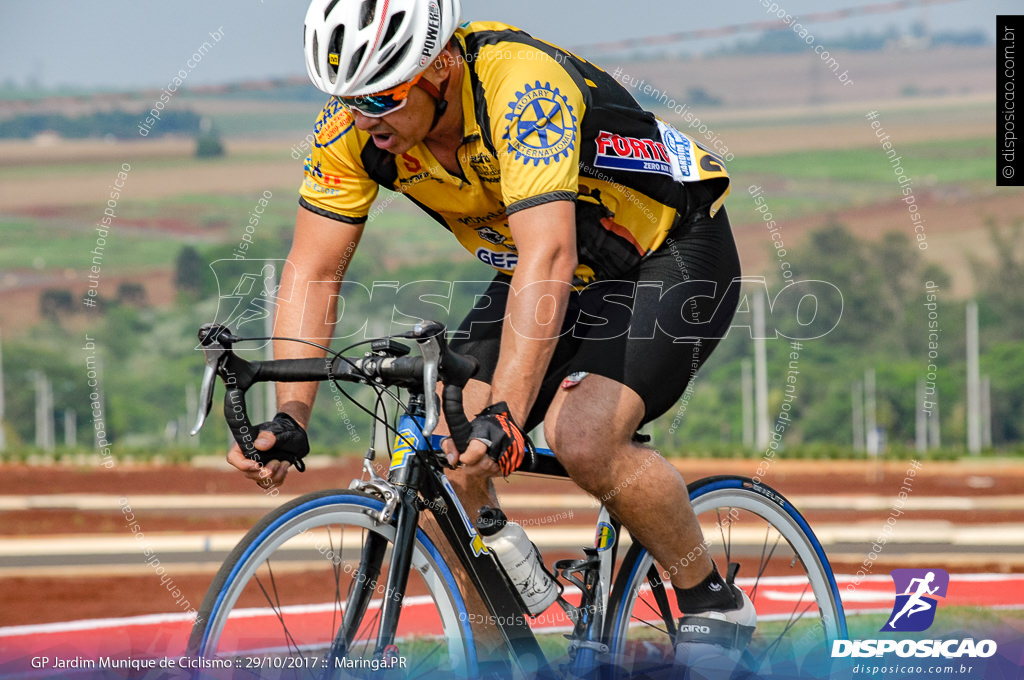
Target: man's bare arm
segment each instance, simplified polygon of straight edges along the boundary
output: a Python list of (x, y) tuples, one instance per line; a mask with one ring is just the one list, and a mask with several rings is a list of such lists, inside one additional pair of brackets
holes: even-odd
[[(509, 217), (509, 223), (519, 256), (511, 282), (501, 342), (499, 360), (495, 371), (489, 403), (506, 402), (515, 421), (523, 425), (537, 397), (542, 380), (555, 348), (565, 315), (573, 275), (577, 265), (575, 230), (575, 204), (568, 201), (556, 201), (517, 212)], [(460, 458), (464, 464), (473, 465), (483, 458), (486, 449), (481, 442), (475, 440)]]
[[(363, 230), (363, 224), (349, 224), (321, 216), (299, 207), (292, 247), (288, 257), (289, 264), (282, 273), (281, 290), (291, 291), (290, 299), (277, 302), (274, 331), (275, 336), (308, 338), (327, 346), (334, 331), (336, 310), (331, 300), (338, 290), (346, 267), (357, 246)], [(289, 414), (303, 427), (307, 427), (319, 383), (277, 383), (278, 410)], [(286, 475), (289, 464), (271, 460), (262, 472), (258, 464), (243, 455), (237, 444), (233, 444), (228, 454), (227, 461), (256, 481), (271, 479), (273, 484), (280, 484)], [(324, 351), (301, 343), (277, 341), (274, 346), (275, 359), (323, 357)], [(274, 445), (274, 434), (262, 432), (254, 442), (257, 450), (268, 450)]]

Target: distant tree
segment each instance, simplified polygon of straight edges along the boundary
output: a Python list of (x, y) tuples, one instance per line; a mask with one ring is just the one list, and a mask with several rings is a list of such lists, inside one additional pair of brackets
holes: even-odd
[(713, 107), (722, 105), (722, 99), (711, 94), (701, 87), (693, 86), (687, 90), (687, 102), (695, 106)]
[(133, 282), (121, 282), (117, 288), (116, 297), (118, 303), (135, 307), (143, 307), (147, 304), (147, 299), (145, 287), (141, 283)]
[[(21, 114), (0, 121), (0, 138), (30, 138), (46, 130), (52, 130), (67, 138), (101, 138), (109, 136), (124, 139), (139, 139), (139, 114), (122, 111), (100, 111), (91, 114), (75, 117), (52, 113)], [(152, 125), (146, 138), (170, 134), (194, 134), (198, 132), (200, 117), (194, 111), (165, 110), (161, 116), (159, 122)]]
[(39, 299), (40, 311), (41, 317), (59, 324), (61, 316), (72, 312), (72, 303), (73, 297), (71, 292), (66, 289), (48, 289), (42, 292)]
[(1021, 241), (1024, 236), (1024, 223), (1016, 221), (1005, 232), (999, 228), (995, 220), (990, 218), (985, 223), (995, 255), (995, 263), (972, 258), (971, 262), (977, 284), (978, 296), (985, 302), (983, 306), (994, 312), (994, 316), (1000, 322), (985, 330), (987, 335), (991, 333), (1004, 340), (1024, 340), (1024, 246)]
[(200, 131), (197, 139), (196, 158), (207, 158), (224, 156), (225, 150), (218, 131), (209, 117), (200, 120)]
[(187, 245), (182, 247), (176, 259), (175, 268), (175, 286), (178, 291), (192, 297), (198, 297), (201, 291), (201, 279), (204, 272), (205, 264), (202, 257), (194, 247)]
[(838, 327), (831, 334), (831, 341), (855, 344), (860, 348), (906, 354), (909, 350), (908, 340), (916, 337), (909, 333), (909, 316), (917, 312), (925, 280), (948, 281), (948, 275), (937, 265), (925, 269), (922, 259), (910, 239), (903, 233), (891, 232), (884, 235), (880, 242), (860, 240), (842, 223), (832, 222), (821, 229), (814, 231), (802, 246), (794, 249), (794, 266), (805, 280), (815, 279), (830, 282), (843, 293), (843, 315)]
[(197, 137), (196, 158), (210, 158), (223, 156), (225, 152), (224, 146), (218, 133), (212, 132)]

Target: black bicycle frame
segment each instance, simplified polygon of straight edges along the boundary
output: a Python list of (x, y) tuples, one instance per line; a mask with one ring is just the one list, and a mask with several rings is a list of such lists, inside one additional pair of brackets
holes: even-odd
[(513, 654), (514, 662), (527, 674), (534, 675), (546, 669), (547, 661), (527, 621), (528, 614), (516, 589), (492, 552), (488, 551), (444, 474), (424, 459), (427, 454), (415, 450), (407, 464), (389, 474), (389, 481), (400, 490), (402, 497), (396, 519), (398, 524), (393, 557), (387, 583), (387, 594), (396, 596), (385, 598), (377, 650), (381, 651), (392, 643), (402, 599), (396, 595), (405, 593), (414, 540), (423, 501), (451, 549), (483, 601), (494, 623)]

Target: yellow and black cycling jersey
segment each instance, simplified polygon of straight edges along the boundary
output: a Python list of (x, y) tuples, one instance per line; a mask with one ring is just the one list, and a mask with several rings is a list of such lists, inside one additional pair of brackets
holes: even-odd
[(422, 142), (399, 156), (378, 149), (368, 134), (354, 127), (351, 115), (333, 99), (324, 107), (314, 127), (315, 143), (306, 164), (299, 204), (314, 212), (347, 223), (365, 222), (380, 186), (403, 193), (449, 231), (480, 260), (505, 273), (514, 271), (518, 257), (508, 224), (508, 214), (558, 199), (576, 202), (578, 262), (576, 284), (618, 277), (660, 246), (678, 220), (697, 211), (715, 214), (729, 191), (729, 179), (721, 158), (641, 108), (624, 87), (599, 67), (513, 27), (495, 22), (466, 23), (455, 32), (466, 68), (461, 90), (465, 132), (458, 154), (462, 178), (447, 172)]

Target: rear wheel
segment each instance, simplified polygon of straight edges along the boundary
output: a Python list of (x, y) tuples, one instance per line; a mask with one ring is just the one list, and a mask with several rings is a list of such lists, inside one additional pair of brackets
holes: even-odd
[[(758, 626), (743, 656), (744, 664), (753, 671), (779, 677), (816, 677), (826, 671), (831, 640), (846, 638), (845, 618), (834, 577), (823, 550), (805, 520), (787, 500), (770, 488), (743, 477), (711, 477), (689, 485), (691, 503), (701, 525), (708, 551), (724, 575), (727, 563), (740, 564), (736, 583), (752, 599), (758, 614)], [(626, 556), (613, 587), (606, 633), (614, 666), (623, 677), (670, 670), (674, 659), (673, 637), (680, 612), (669, 582), (671, 573), (655, 564), (648, 550), (634, 542)]]
[[(417, 531), (405, 597), (387, 592), (386, 579), (392, 556), (396, 525), (377, 521), (383, 502), (373, 497), (349, 491), (323, 491), (300, 497), (268, 514), (242, 539), (220, 569), (203, 602), (189, 642), (190, 656), (203, 658), (202, 668), (234, 668), (234, 677), (391, 677), (380, 669), (392, 663), (397, 677), (472, 677), (476, 666), (467, 612), (451, 571), (425, 533)], [(403, 598), (394, 644), (383, 650), (375, 649), (382, 603), (386, 597)]]

